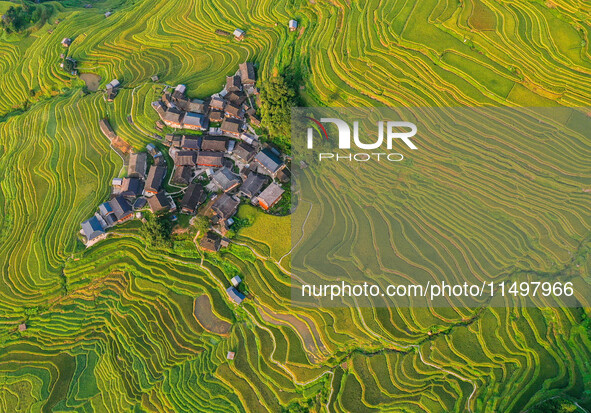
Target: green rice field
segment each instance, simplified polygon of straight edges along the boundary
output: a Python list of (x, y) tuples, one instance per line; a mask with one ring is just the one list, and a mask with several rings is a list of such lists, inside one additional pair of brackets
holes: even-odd
[[(240, 231), (233, 244), (216, 255), (194, 249), (193, 233), (175, 240), (174, 249), (151, 249), (133, 224), (116, 227), (113, 235), (86, 250), (79, 237), (80, 225), (109, 197), (111, 180), (120, 175), (123, 163), (97, 125), (106, 116), (119, 136), (138, 150), (153, 140), (157, 115), (150, 105), (167, 85), (185, 84), (191, 97), (204, 98), (219, 91), (240, 62), (254, 61), (261, 83), (277, 71), (296, 78), (303, 103), (308, 106), (521, 106), (586, 108), (591, 106), (591, 6), (583, 0), (513, 1), (471, 0), (331, 0), (246, 0), (101, 0), (52, 2), (54, 13), (44, 26), (23, 34), (0, 34), (0, 412), (582, 412), (591, 410), (591, 312), (589, 308), (541, 308), (311, 307), (292, 304), (289, 272), (290, 220), (241, 208), (240, 214), (255, 213), (254, 223)], [(419, 161), (403, 169), (390, 183), (400, 207), (422, 208), (424, 215), (380, 213), (380, 205), (369, 206), (363, 214), (381, 230), (397, 231), (413, 242), (429, 239), (427, 258), (444, 257), (445, 265), (460, 272), (478, 264), (491, 277), (511, 266), (542, 274), (570, 269), (589, 283), (591, 259), (591, 139), (583, 129), (566, 150), (553, 141), (533, 142), (515, 133), (515, 149), (498, 147), (493, 138), (471, 144), (466, 162), (449, 157), (444, 148), (432, 145), (436, 166)], [(79, 72), (100, 75), (99, 92), (88, 92), (83, 81), (60, 70), (63, 37), (74, 39), (66, 53), (78, 61)], [(465, 242), (453, 230), (464, 224), (468, 235), (479, 229), (476, 211), (488, 211), (502, 225), (492, 226)], [(224, 292), (234, 274), (243, 278), (249, 298), (238, 308)], [(113, 102), (106, 102), (101, 90), (115, 77), (123, 87)], [(487, 157), (486, 149), (503, 156), (487, 171), (478, 162)], [(461, 198), (436, 190), (440, 185), (465, 188)], [(245, 29), (242, 42), (214, 32)], [(410, 248), (388, 258), (400, 265), (414, 251)], [(327, 196), (327, 208), (350, 208)], [(291, 18), (300, 22), (295, 33), (286, 29)], [(314, 210), (307, 219), (310, 226), (319, 218)], [(585, 122), (591, 110), (576, 110)], [(568, 125), (577, 129), (576, 116)], [(0, 13), (10, 4), (1, 1)]]

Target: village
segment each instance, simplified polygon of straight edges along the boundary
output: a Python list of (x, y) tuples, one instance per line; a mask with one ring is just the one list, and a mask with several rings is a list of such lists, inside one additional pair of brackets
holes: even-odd
[[(229, 245), (230, 240), (225, 237), (234, 223), (234, 217), (241, 203), (249, 203), (269, 212), (281, 199), (290, 180), (289, 157), (279, 152), (274, 146), (261, 144), (253, 126), (260, 126), (255, 106), (259, 93), (256, 83), (254, 64), (244, 61), (235, 74), (227, 77), (225, 86), (220, 92), (202, 100), (187, 97), (185, 84), (172, 87), (165, 86), (161, 98), (150, 104), (160, 118), (155, 125), (157, 131), (167, 127), (184, 132), (196, 131), (192, 133), (167, 133), (159, 144), (168, 150), (169, 162), (155, 143), (146, 144), (146, 151), (129, 153), (126, 176), (113, 179), (110, 199), (99, 206), (95, 214), (81, 224), (81, 233), (87, 247), (105, 238), (112, 227), (133, 219), (144, 219), (143, 212), (149, 211), (156, 215), (168, 213), (206, 216), (211, 224), (209, 229), (198, 244), (202, 250), (213, 253)], [(101, 130), (115, 148), (126, 144), (116, 135), (107, 118), (98, 122)], [(239, 305), (245, 297), (237, 288), (241, 278), (235, 277), (227, 291), (230, 298)]]

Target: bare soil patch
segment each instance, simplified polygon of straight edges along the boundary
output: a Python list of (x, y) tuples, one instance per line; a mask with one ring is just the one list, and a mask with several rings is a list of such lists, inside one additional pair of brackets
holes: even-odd
[(201, 326), (212, 333), (222, 335), (226, 335), (230, 332), (232, 324), (220, 319), (213, 313), (209, 296), (204, 294), (195, 299), (194, 310), (194, 315)]
[(98, 75), (93, 73), (83, 73), (79, 75), (80, 79), (84, 81), (88, 90), (94, 92), (98, 90), (101, 79), (101, 76)]

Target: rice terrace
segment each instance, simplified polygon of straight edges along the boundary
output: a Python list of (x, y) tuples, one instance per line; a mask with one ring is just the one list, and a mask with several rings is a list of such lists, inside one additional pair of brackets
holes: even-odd
[[(166, 0), (0, 1), (0, 384), (0, 412), (591, 412), (591, 309), (588, 305), (591, 274), (591, 3), (580, 0), (330, 0)], [(430, 133), (418, 128), (416, 153), (385, 170), (376, 165), (299, 162), (294, 135), (306, 130), (290, 118), (295, 108), (324, 108), (419, 108)], [(342, 282), (345, 275), (372, 276), (391, 283), (469, 282), (486, 285), (525, 279), (573, 285), (570, 304), (556, 304), (553, 287), (533, 305), (481, 300), (478, 305), (419, 305), (403, 299), (385, 304), (378, 298), (366, 305), (312, 305), (296, 301), (301, 269), (310, 271), (319, 283)], [(431, 108), (443, 109), (457, 130), (445, 125)], [(489, 115), (473, 120), (462, 108)]]

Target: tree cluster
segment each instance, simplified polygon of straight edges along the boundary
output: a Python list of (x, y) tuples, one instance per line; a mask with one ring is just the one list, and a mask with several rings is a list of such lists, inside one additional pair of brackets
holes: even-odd
[(171, 239), (172, 227), (172, 223), (167, 215), (157, 216), (150, 214), (146, 214), (145, 221), (140, 229), (140, 233), (147, 241), (149, 246), (155, 248), (169, 248), (172, 244)]
[(211, 221), (208, 217), (201, 215), (197, 215), (192, 219), (193, 226), (200, 234), (202, 236), (206, 234), (209, 229), (211, 225)]
[(35, 6), (24, 1), (22, 1), (21, 6), (11, 6), (0, 19), (0, 26), (9, 33), (15, 32), (20, 33), (24, 31), (33, 24), (43, 25), (48, 20), (52, 13), (53, 9), (52, 5), (45, 5)]
[(579, 411), (576, 405), (570, 401), (560, 397), (552, 398), (541, 403), (531, 408), (528, 412), (535, 413), (573, 413)]
[(291, 125), (291, 108), (296, 105), (296, 95), (293, 89), (289, 86), (284, 77), (280, 75), (272, 76), (261, 88), (261, 105), (260, 109), (262, 124), (269, 132), (271, 140), (283, 151), (288, 151), (291, 147), (290, 137)]
[(71, 73), (74, 69), (75, 71), (76, 66), (75, 62), (73, 60), (66, 58), (64, 58), (62, 62), (63, 64), (63, 70), (69, 73)]

